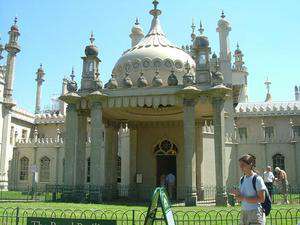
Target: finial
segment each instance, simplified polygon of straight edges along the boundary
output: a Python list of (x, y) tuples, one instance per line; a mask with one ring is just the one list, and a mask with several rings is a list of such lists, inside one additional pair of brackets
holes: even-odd
[(72, 81), (74, 81), (75, 74), (74, 73), (74, 67), (72, 67), (71, 75), (70, 76)]
[(40, 69), (42, 69), (42, 63), (40, 63)]
[(157, 10), (157, 5), (160, 3), (156, 0), (155, 0), (152, 2), (154, 6), (154, 10)]
[(155, 0), (151, 3), (154, 5), (154, 9), (151, 10), (150, 13), (152, 15), (155, 17), (156, 17), (161, 14), (161, 10), (157, 9), (157, 7), (159, 3), (157, 0)]
[(14, 18), (14, 26), (15, 24), (16, 26), (17, 22), (18, 19), (16, 15)]
[(192, 25), (191, 26), (192, 30), (192, 34), (194, 34), (196, 26), (195, 25), (194, 18), (192, 18)]
[(90, 41), (93, 46), (93, 44), (95, 39), (94, 36), (93, 31), (91, 31), (90, 37)]
[(159, 75), (159, 67), (157, 65), (155, 69), (155, 74), (158, 75)]
[(221, 18), (224, 19), (226, 17), (223, 10), (222, 9)]
[(238, 51), (239, 49), (239, 43), (238, 44), (238, 41), (236, 46)]
[(140, 23), (139, 24), (139, 19), (140, 18), (136, 17), (135, 25), (139, 25)]
[(204, 30), (201, 20), (200, 22), (200, 26), (199, 31), (201, 35), (203, 34)]
[(189, 73), (191, 69), (190, 65), (188, 61), (187, 60), (185, 64), (186, 74), (188, 74)]

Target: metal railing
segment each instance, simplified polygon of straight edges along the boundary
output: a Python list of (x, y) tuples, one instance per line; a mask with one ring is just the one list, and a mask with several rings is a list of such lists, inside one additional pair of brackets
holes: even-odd
[[(82, 210), (40, 208), (0, 208), (0, 221), (1, 225), (27, 225), (27, 217), (59, 218), (82, 219), (93, 219), (116, 220), (118, 225), (143, 225), (147, 212), (133, 209), (134, 210)], [(231, 225), (239, 224), (240, 220), (240, 212), (238, 209), (228, 210), (212, 210), (208, 211), (204, 210), (186, 211), (177, 211), (176, 208), (173, 212), (176, 225)], [(292, 209), (276, 209), (271, 211), (271, 213), (267, 218), (267, 224), (282, 225), (294, 225), (300, 223), (300, 209), (290, 208)], [(160, 225), (165, 224), (163, 221), (155, 221), (155, 225)], [(160, 211), (156, 214), (158, 218), (162, 218), (162, 214)]]

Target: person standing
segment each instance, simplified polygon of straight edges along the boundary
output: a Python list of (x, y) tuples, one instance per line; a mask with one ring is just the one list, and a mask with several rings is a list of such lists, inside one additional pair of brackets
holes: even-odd
[(271, 166), (267, 166), (266, 170), (263, 174), (263, 179), (266, 186), (269, 192), (270, 197), (272, 197), (273, 191), (273, 189), (275, 177), (272, 171), (272, 167)]
[(275, 170), (277, 177), (275, 180), (276, 180), (279, 187), (280, 193), (283, 194), (284, 198), (283, 204), (289, 204), (288, 197), (288, 181), (286, 172), (278, 167), (276, 167)]
[(166, 183), (170, 199), (172, 200), (174, 197), (174, 193), (172, 192), (174, 192), (176, 177), (175, 179), (175, 175), (174, 175), (170, 172), (166, 177)]
[(231, 193), (237, 201), (241, 202), (242, 209), (241, 212), (240, 225), (252, 225), (250, 224), (265, 225), (266, 223), (266, 218), (261, 203), (265, 202), (267, 188), (264, 183), (263, 179), (254, 172), (255, 160), (254, 156), (248, 155), (243, 155), (239, 160), (239, 165), (241, 170), (244, 175), (241, 178), (240, 183), (239, 190), (236, 190)]

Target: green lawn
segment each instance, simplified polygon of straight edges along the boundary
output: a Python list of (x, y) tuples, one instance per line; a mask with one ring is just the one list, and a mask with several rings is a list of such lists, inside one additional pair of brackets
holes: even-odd
[[(15, 225), (16, 206), (20, 209), (19, 213), (20, 217), (19, 225), (26, 225), (26, 217), (31, 215), (35, 216), (50, 217), (92, 218), (111, 219), (118, 219), (118, 224), (133, 224), (133, 216), (135, 219), (135, 224), (142, 225), (144, 220), (147, 209), (147, 205), (141, 206), (106, 204), (84, 204), (62, 203), (52, 203), (40, 202), (22, 203), (2, 202), (0, 205), (0, 215), (8, 215), (1, 218), (3, 219), (1, 224), (11, 225)], [(240, 207), (239, 206), (233, 207), (198, 206), (194, 207), (173, 206), (173, 210), (175, 219), (178, 225), (199, 224), (223, 225), (232, 224), (238, 224)], [(300, 205), (273, 205), (272, 213), (268, 218), (268, 224), (276, 224), (281, 225), (296, 224), (300, 222)], [(157, 215), (162, 216), (161, 211)], [(158, 222), (155, 224), (162, 224), (164, 223)], [(5, 211), (5, 208), (9, 208), (10, 209)]]

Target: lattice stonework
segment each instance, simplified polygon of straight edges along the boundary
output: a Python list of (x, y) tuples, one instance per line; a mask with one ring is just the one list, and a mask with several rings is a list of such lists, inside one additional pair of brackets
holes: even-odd
[(154, 151), (155, 154), (158, 155), (176, 155), (178, 151), (178, 149), (176, 145), (170, 141), (166, 139), (165, 139), (155, 146)]

